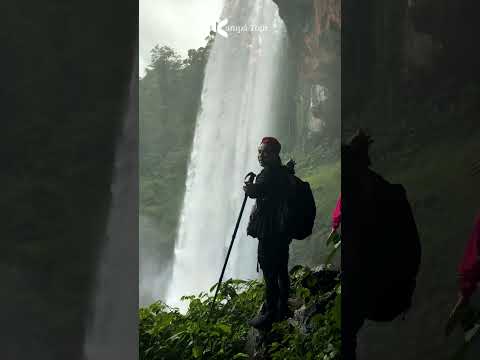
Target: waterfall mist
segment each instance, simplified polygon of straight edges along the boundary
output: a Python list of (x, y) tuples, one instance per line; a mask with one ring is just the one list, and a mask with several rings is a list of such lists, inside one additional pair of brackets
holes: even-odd
[[(217, 35), (211, 51), (206, 70), (201, 100), (201, 108), (198, 115), (186, 183), (186, 191), (177, 236), (171, 276), (166, 297), (167, 304), (183, 307), (179, 300), (181, 296), (207, 291), (218, 279), (244, 195), (242, 188), (244, 177), (250, 170), (256, 172), (260, 170), (256, 160), (257, 146), (263, 136), (277, 136), (275, 97), (278, 92), (282, 49), (286, 41), (286, 30), (278, 14), (277, 6), (270, 0), (235, 0), (225, 2), (222, 19), (228, 19), (228, 24), (224, 29), (228, 31), (228, 38)], [(253, 201), (249, 200), (236, 238), (225, 277), (246, 278), (256, 278), (256, 252), (257, 240), (246, 237), (246, 226)]]
[(84, 355), (86, 360), (101, 360), (108, 359), (129, 360), (138, 358), (138, 295), (137, 291), (138, 277), (138, 205), (138, 116), (137, 101), (138, 93), (137, 80), (138, 68), (134, 68), (131, 78), (128, 97), (128, 108), (126, 112), (122, 134), (118, 142), (116, 151), (112, 189), (112, 198), (104, 248), (100, 255), (96, 281), (97, 285), (93, 300), (92, 315), (88, 329), (84, 349)]
[(170, 274), (172, 259), (158, 251), (154, 250), (158, 242), (164, 241), (168, 235), (164, 234), (159, 224), (153, 219), (147, 215), (143, 214), (139, 218), (139, 228), (140, 262), (139, 266), (140, 270), (139, 285), (139, 302), (140, 306), (147, 306), (153, 301), (157, 300), (165, 293)]

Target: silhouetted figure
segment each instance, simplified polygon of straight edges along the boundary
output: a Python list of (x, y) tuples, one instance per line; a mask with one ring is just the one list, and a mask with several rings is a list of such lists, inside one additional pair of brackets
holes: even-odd
[(390, 321), (408, 310), (411, 305), (411, 299), (416, 284), (415, 280), (419, 269), (421, 251), (417, 228), (403, 186), (389, 183), (378, 174), (370, 169), (369, 145), (373, 142), (363, 131), (359, 131), (348, 144), (342, 146), (342, 179), (341, 210), (342, 232), (342, 360), (356, 359), (356, 340), (357, 334), (366, 319), (377, 321)]
[(258, 262), (262, 270), (265, 283), (265, 304), (264, 311), (248, 323), (252, 326), (258, 328), (269, 327), (274, 321), (284, 319), (288, 312), (288, 299), (290, 284), (288, 269), (289, 247), (291, 240), (288, 227), (289, 211), (288, 201), (292, 191), (290, 176), (293, 172), (293, 162), (288, 166), (282, 165), (279, 155), (282, 145), (274, 138), (268, 137), (263, 139), (258, 149), (258, 160), (263, 169), (257, 177), (255, 183), (246, 183), (244, 187), (245, 194), (257, 200), (250, 216), (250, 220), (247, 230), (247, 234), (258, 239)]

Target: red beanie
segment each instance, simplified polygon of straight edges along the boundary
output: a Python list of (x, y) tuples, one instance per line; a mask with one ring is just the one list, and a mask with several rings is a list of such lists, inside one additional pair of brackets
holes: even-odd
[(261, 144), (268, 144), (272, 145), (274, 150), (276, 153), (280, 153), (281, 148), (281, 144), (280, 143), (276, 138), (272, 137), (264, 137), (261, 142)]

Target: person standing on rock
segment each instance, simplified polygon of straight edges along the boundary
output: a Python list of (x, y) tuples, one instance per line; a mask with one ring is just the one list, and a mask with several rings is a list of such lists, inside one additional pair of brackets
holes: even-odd
[(289, 247), (291, 240), (288, 229), (289, 208), (288, 203), (292, 193), (291, 176), (294, 172), (293, 167), (295, 163), (289, 162), (286, 166), (281, 163), (280, 155), (281, 145), (278, 140), (272, 137), (264, 137), (258, 148), (258, 161), (263, 169), (256, 178), (255, 183), (251, 182), (245, 183), (244, 190), (246, 195), (251, 198), (256, 199), (256, 203), (252, 211), (247, 229), (247, 234), (258, 239), (258, 263), (262, 270), (265, 283), (265, 303), (264, 310), (260, 315), (249, 321), (250, 325), (258, 329), (270, 326), (273, 322), (284, 319), (288, 314), (288, 299), (290, 284), (288, 269)]

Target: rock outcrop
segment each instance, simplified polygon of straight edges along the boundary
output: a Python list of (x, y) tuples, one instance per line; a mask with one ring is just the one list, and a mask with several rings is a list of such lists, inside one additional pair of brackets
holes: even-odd
[[(339, 283), (339, 272), (329, 267), (320, 266), (311, 270), (297, 266), (290, 271), (292, 279), (292, 288), (297, 289), (297, 294), (292, 294), (289, 300), (289, 307), (293, 315), (283, 322), (292, 333), (296, 331), (301, 335), (306, 337), (311, 336), (314, 329), (311, 321), (314, 316), (318, 314), (325, 314), (336, 298), (336, 287)], [(276, 330), (260, 331), (252, 328), (249, 333), (246, 352), (249, 354), (250, 358), (260, 360), (269, 359), (268, 350), (273, 343), (282, 341), (280, 334)], [(309, 289), (306, 292), (298, 291), (298, 289)], [(262, 308), (258, 310), (261, 312)]]
[(295, 1), (273, 0), (279, 6), (279, 14), (286, 24), (290, 40), (290, 57), (289, 66), (293, 67), (295, 85), (290, 93), (291, 97), (295, 98), (295, 121), (294, 142), (297, 147), (307, 151), (316, 147), (326, 139), (334, 137), (339, 138), (340, 124), (340, 94), (341, 38), (341, 0), (299, 0)]

